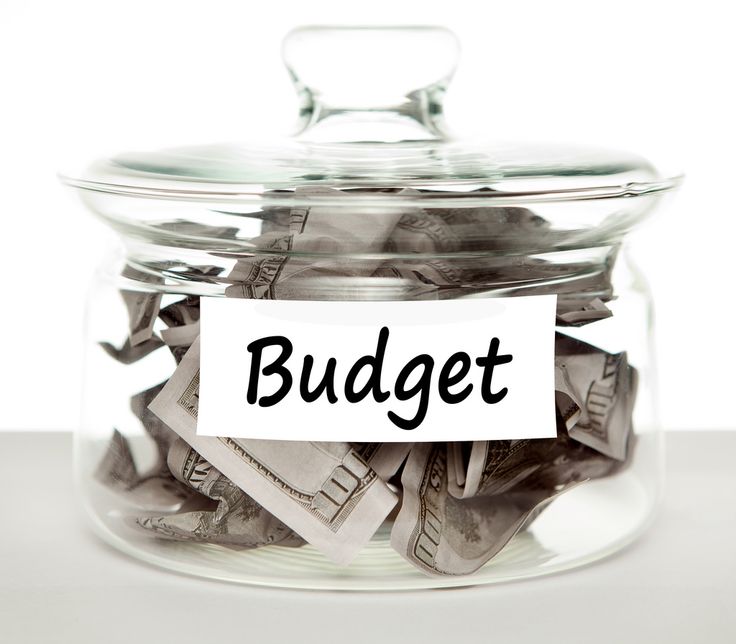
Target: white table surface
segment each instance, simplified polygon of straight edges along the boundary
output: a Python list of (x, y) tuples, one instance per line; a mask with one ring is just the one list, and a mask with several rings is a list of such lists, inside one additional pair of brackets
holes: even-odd
[(619, 554), (588, 567), (543, 578), (485, 587), (381, 594), (292, 591), (247, 587), (182, 576), (136, 562), (106, 545), (90, 532), (73, 497), (69, 434), (0, 433), (3, 484), (0, 501), (0, 642), (10, 644), (30, 642), (73, 643), (149, 642), (214, 644), (228, 642), (311, 643), (439, 642), (628, 644), (642, 642), (707, 644), (736, 641), (736, 431), (668, 434), (668, 484), (664, 505), (653, 528), (635, 544)]

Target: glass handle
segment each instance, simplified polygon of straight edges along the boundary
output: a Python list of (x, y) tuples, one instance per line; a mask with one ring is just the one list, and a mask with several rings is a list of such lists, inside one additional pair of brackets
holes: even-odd
[[(352, 124), (354, 130), (360, 131), (358, 124), (373, 124), (377, 138), (422, 138), (444, 138), (442, 99), (459, 59), (459, 43), (453, 32), (441, 27), (345, 27), (313, 26), (296, 28), (287, 35), (283, 43), (283, 58), (301, 99), (299, 129), (300, 138), (330, 138), (339, 140), (346, 128), (326, 128), (327, 122), (334, 126)], [(330, 129), (334, 131), (323, 137), (315, 135)]]

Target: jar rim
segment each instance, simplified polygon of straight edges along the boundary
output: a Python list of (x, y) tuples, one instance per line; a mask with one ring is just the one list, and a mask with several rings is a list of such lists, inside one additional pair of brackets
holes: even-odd
[(413, 207), (446, 207), (518, 206), (530, 203), (580, 201), (639, 197), (669, 192), (680, 186), (684, 179), (684, 173), (650, 181), (637, 181), (621, 184), (540, 190), (495, 190), (481, 187), (473, 191), (460, 192), (447, 189), (448, 185), (436, 186), (425, 183), (405, 186), (414, 189), (411, 194), (399, 194), (395, 192), (380, 192), (375, 187), (345, 186), (328, 197), (301, 193), (291, 190), (264, 192), (261, 186), (210, 184), (204, 189), (194, 185), (174, 188), (151, 185), (128, 185), (121, 183), (85, 179), (59, 174), (60, 181), (66, 185), (80, 190), (124, 197), (196, 202), (231, 203), (266, 203), (271, 206), (334, 206), (350, 208), (356, 205), (382, 207), (399, 205)]

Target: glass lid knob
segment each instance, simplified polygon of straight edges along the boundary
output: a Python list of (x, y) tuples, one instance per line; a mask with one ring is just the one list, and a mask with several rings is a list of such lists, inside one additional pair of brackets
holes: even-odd
[(350, 27), (312, 26), (296, 28), (287, 35), (283, 43), (283, 57), (300, 97), (300, 116), (297, 133), (300, 139), (334, 141), (357, 140), (409, 140), (446, 138), (443, 122), (442, 99), (459, 59), (459, 43), (453, 32), (441, 27), (419, 26), (397, 27)]

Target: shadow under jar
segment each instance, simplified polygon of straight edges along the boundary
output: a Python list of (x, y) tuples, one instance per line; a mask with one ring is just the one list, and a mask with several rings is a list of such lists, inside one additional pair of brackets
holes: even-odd
[(90, 296), (83, 421), (76, 435), (76, 475), (86, 508), (98, 533), (111, 544), (143, 560), (182, 572), (246, 583), (304, 588), (395, 589), (471, 585), (533, 576), (581, 565), (618, 550), (646, 528), (660, 493), (662, 444), (654, 405), (650, 302), (644, 283), (623, 252), (624, 237), (675, 184), (636, 156), (580, 147), (542, 147), (455, 140), (444, 133), (441, 100), (457, 59), (457, 42), (440, 28), (302, 28), (288, 35), (283, 53), (301, 96), (300, 132), (275, 145), (218, 145), (120, 155), (63, 180), (77, 188), (86, 206), (118, 231), (123, 243), (98, 274)]

